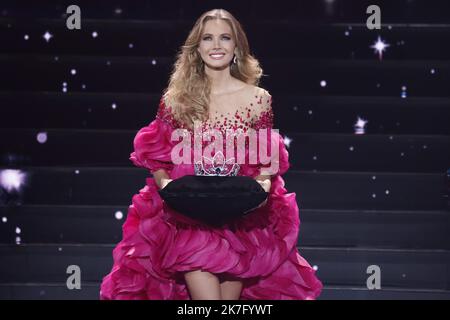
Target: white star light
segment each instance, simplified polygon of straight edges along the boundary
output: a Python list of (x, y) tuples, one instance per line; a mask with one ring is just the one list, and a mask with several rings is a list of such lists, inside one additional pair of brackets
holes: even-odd
[(364, 134), (365, 132), (365, 126), (368, 121), (364, 119), (363, 119), (358, 116), (358, 119), (354, 126), (355, 132), (355, 134)]
[(115, 218), (118, 220), (121, 220), (123, 217), (123, 213), (121, 211), (117, 211), (115, 214)]
[(45, 143), (46, 143), (47, 139), (47, 132), (39, 132), (37, 135), (37, 141), (42, 144)]
[(288, 137), (286, 135), (283, 140), (284, 143), (287, 148), (289, 148), (290, 144), (292, 141), (293, 140)]
[(407, 96), (407, 91), (406, 93), (407, 88), (406, 86), (402, 86), (401, 91), (402, 89), (401, 96), (402, 98), (406, 98)]
[(51, 41), (49, 40), (54, 36), (47, 31), (46, 32), (43, 36), (43, 37), (47, 42)]
[(0, 170), (0, 186), (7, 190), (9, 192), (16, 190), (19, 191), (26, 181), (26, 173), (20, 170), (10, 169), (6, 169), (4, 170)]
[(375, 53), (378, 53), (380, 61), (381, 59), (382, 61), (382, 55), (386, 48), (390, 46), (390, 45), (386, 43), (378, 36), (378, 38), (376, 42), (371, 46), (369, 47), (375, 49)]

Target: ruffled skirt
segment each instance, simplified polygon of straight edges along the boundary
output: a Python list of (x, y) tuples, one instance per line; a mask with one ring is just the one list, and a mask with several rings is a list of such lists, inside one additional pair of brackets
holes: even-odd
[(158, 188), (153, 178), (147, 178), (145, 187), (133, 196), (123, 228), (123, 239), (113, 250), (114, 263), (111, 272), (103, 278), (99, 299), (108, 300), (114, 299), (189, 300), (190, 296), (184, 277), (185, 272), (200, 269), (224, 277), (243, 281), (243, 287), (240, 300), (313, 300), (319, 296), (323, 287), (309, 263), (301, 256), (296, 248), (300, 222), (295, 193), (287, 193), (282, 176), (275, 176), (272, 180), (272, 185), (267, 204), (237, 221), (219, 228), (212, 228), (185, 217), (168, 207), (158, 194)]

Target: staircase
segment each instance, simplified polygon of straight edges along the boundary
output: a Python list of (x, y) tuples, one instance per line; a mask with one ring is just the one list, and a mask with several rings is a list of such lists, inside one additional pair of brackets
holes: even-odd
[[(59, 0), (51, 5), (31, 2), (27, 5), (11, 3), (0, 5), (0, 34), (3, 44), (0, 53), (0, 168), (3, 175), (18, 178), (23, 174), (24, 182), (17, 193), (0, 187), (0, 299), (98, 299), (100, 281), (112, 268), (112, 248), (121, 240), (121, 231), (131, 199), (144, 185), (149, 173), (132, 165), (128, 158), (136, 131), (154, 119), (162, 91), (166, 86), (176, 52), (198, 16), (206, 10), (218, 7), (229, 9), (244, 25), (253, 52), (260, 61), (265, 74), (260, 85), (272, 93), (276, 128), (290, 139), (289, 149), (291, 168), (284, 176), (288, 190), (297, 194), (301, 222), (298, 246), (301, 255), (317, 268), (317, 275), (325, 285), (320, 299), (450, 299), (450, 216), (446, 175), (450, 165), (450, 44), (449, 4), (437, 0), (432, 8), (423, 1), (381, 1), (383, 30), (368, 30), (365, 25), (365, 10), (370, 3), (339, 1), (329, 7), (319, 1), (295, 1), (278, 7), (259, 1), (208, 6), (201, 1), (119, 1), (107, 6), (81, 0), (82, 30), (74, 31), (66, 29), (64, 15), (67, 4)], [(70, 264), (81, 268), (82, 289), (69, 290), (66, 284)], [(366, 283), (370, 265), (380, 266), (381, 289), (368, 290)], [(390, 45), (380, 60), (370, 47), (379, 36)], [(355, 134), (358, 117), (367, 121), (363, 134)], [(52, 36), (48, 42), (42, 37), (47, 30)]]

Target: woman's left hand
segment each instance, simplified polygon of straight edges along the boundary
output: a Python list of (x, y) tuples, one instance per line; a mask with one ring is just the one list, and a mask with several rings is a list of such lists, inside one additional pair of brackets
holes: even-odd
[(271, 180), (268, 178), (263, 180), (256, 179), (256, 180), (262, 187), (265, 191), (266, 192), (270, 192), (271, 184)]
[[(267, 179), (259, 180), (261, 179), (256, 179), (257, 182), (261, 185), (265, 192), (269, 193), (271, 188), (271, 179), (269, 178), (265, 178)], [(259, 205), (254, 209), (256, 209), (265, 206), (267, 203), (268, 199), (266, 199)]]

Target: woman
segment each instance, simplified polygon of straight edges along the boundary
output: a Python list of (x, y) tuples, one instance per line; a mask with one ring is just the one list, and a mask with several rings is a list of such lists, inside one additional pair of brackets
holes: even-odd
[(322, 284), (307, 261), (301, 257), (296, 248), (299, 226), (299, 213), (295, 193), (287, 193), (281, 176), (289, 167), (288, 155), (281, 136), (276, 133), (269, 137), (278, 141), (279, 156), (275, 172), (269, 171), (266, 163), (241, 164), (237, 170), (224, 170), (224, 175), (243, 175), (255, 178), (269, 194), (267, 200), (249, 214), (223, 227), (214, 228), (189, 219), (169, 208), (159, 196), (158, 191), (172, 181), (185, 175), (203, 174), (198, 165), (174, 162), (171, 154), (176, 142), (171, 140), (173, 131), (181, 129), (192, 134), (197, 127), (203, 131), (214, 130), (240, 132), (273, 128), (272, 98), (268, 91), (257, 86), (262, 72), (257, 60), (250, 54), (247, 39), (238, 21), (228, 12), (222, 9), (216, 9), (205, 13), (197, 20), (178, 56), (168, 87), (161, 98), (155, 120), (137, 133), (130, 159), (137, 166), (149, 169), (153, 176), (139, 193), (134, 195), (123, 228), (123, 238), (113, 251), (114, 263), (112, 270), (102, 281), (100, 299), (212, 299), (216, 300), (251, 299), (316, 299), (322, 290)]

